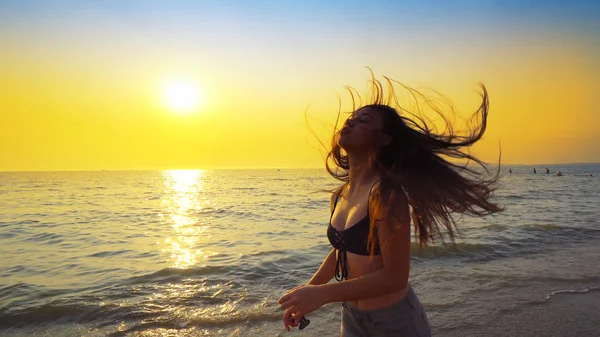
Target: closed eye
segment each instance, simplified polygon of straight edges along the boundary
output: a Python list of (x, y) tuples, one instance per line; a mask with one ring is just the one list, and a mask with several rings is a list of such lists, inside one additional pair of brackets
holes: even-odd
[(363, 124), (368, 123), (373, 119), (367, 114), (364, 114), (360, 116), (357, 117), (355, 114), (352, 114), (346, 121), (359, 123)]

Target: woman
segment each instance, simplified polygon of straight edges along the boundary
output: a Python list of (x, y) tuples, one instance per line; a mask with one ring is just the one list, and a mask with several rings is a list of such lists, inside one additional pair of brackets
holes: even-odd
[[(333, 248), (308, 284), (290, 290), (278, 300), (281, 308), (286, 310), (283, 318), (286, 329), (297, 326), (304, 316), (328, 303), (342, 302), (342, 333), (344, 337), (367, 336), (430, 336), (431, 332), (425, 311), (409, 283), (411, 244), (411, 218), (421, 246), (445, 234), (452, 239), (456, 225), (451, 213), (481, 215), (497, 212), (502, 208), (489, 200), (499, 173), (488, 180), (481, 178), (479, 173), (471, 168), (451, 162), (448, 158), (472, 160), (486, 169), (486, 165), (463, 150), (478, 141), (485, 132), (489, 105), (487, 91), (483, 85), (482, 103), (469, 122), (472, 127), (466, 135), (456, 134), (440, 109), (440, 104), (413, 89), (403, 86), (413, 99), (423, 100), (429, 108), (438, 113), (446, 125), (444, 133), (437, 133), (426, 119), (399, 106), (393, 80), (386, 78), (390, 97), (385, 101), (381, 82), (372, 78), (372, 102), (354, 111), (344, 124), (343, 128), (335, 133), (327, 162), (327, 168), (330, 174), (344, 183), (333, 192), (331, 199), (331, 216), (327, 234)], [(350, 90), (354, 104), (355, 91)], [(333, 278), (341, 282), (327, 283)]]

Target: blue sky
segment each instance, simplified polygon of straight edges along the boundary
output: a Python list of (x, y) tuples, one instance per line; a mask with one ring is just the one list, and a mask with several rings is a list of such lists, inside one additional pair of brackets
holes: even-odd
[[(600, 141), (600, 115), (595, 98), (599, 96), (600, 58), (600, 1), (241, 1), (98, 1), (0, 1), (0, 125), (11, 110), (13, 116), (23, 116), (23, 131), (27, 126), (25, 119), (38, 120), (42, 112), (27, 114), (35, 103), (40, 108), (52, 107), (57, 119), (77, 115), (82, 109), (121, 116), (117, 111), (127, 111), (128, 116), (143, 116), (152, 124), (149, 133), (163, 132), (159, 114), (147, 116), (156, 100), (155, 86), (172, 74), (194, 77), (204, 85), (204, 94), (212, 103), (205, 108), (221, 116), (209, 123), (209, 114), (205, 112), (204, 122), (217, 137), (229, 129), (246, 130), (245, 125), (256, 122), (247, 137), (270, 143), (259, 136), (269, 122), (278, 121), (280, 129), (289, 131), (277, 135), (282, 147), (304, 148), (306, 135), (303, 111), (309, 104), (324, 121), (332, 109), (337, 109), (336, 93), (341, 93), (344, 84), (363, 88), (369, 75), (364, 66), (370, 66), (377, 75), (386, 75), (410, 85), (433, 87), (461, 102), (475, 99), (476, 82), (484, 82), (490, 91), (494, 108), (486, 144), (480, 151), (496, 159), (498, 140), (503, 143), (503, 153), (509, 162), (526, 163), (537, 160), (551, 162), (600, 161), (600, 150), (594, 144)], [(109, 126), (119, 122), (108, 118), (101, 123)], [(278, 154), (264, 154), (264, 161), (276, 158)], [(314, 149), (306, 148), (301, 156), (309, 157)], [(43, 150), (43, 154), (62, 151), (57, 149)], [(73, 151), (90, 152), (83, 147)], [(51, 131), (39, 129), (40, 135)]]

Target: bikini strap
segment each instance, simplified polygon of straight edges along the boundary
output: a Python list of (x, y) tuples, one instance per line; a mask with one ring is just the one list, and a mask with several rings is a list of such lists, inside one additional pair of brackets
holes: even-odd
[(330, 219), (330, 224), (338, 202), (338, 200), (343, 190), (343, 188), (344, 184), (339, 190), (336, 195), (336, 196), (333, 207), (331, 212)]
[[(337, 205), (338, 201), (339, 198), (343, 190), (343, 189), (344, 184), (339, 190), (336, 196), (331, 214), (330, 219), (330, 221), (332, 217)], [(380, 179), (378, 179), (371, 187), (368, 194), (367, 214), (368, 215), (370, 214), (369, 210), (370, 206), (370, 199), (371, 193), (376, 184), (380, 182)]]

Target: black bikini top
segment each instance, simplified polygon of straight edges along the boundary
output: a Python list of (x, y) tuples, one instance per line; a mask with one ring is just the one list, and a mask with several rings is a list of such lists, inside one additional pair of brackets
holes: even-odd
[[(335, 272), (335, 277), (338, 282), (348, 277), (347, 260), (346, 252), (349, 252), (360, 255), (370, 255), (368, 248), (368, 239), (370, 228), (369, 208), (367, 205), (367, 214), (360, 221), (344, 230), (338, 230), (332, 226), (331, 222), (341, 191), (336, 196), (327, 232), (328, 238), (332, 246), (338, 250)], [(378, 238), (376, 238), (374, 255), (379, 255), (380, 253)], [(373, 186), (369, 192), (369, 199)]]

